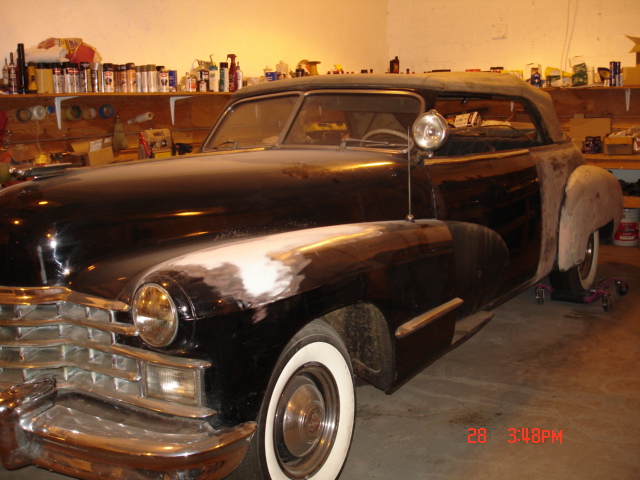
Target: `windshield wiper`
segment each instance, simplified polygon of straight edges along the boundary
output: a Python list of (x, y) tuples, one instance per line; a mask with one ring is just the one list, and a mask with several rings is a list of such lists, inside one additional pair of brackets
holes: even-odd
[(362, 146), (377, 147), (385, 147), (385, 146), (401, 148), (404, 148), (408, 145), (405, 143), (391, 143), (387, 141), (380, 141), (366, 140), (355, 138), (346, 137), (342, 139), (339, 147), (339, 151), (345, 151), (348, 143), (359, 143), (364, 145)]
[(355, 138), (346, 137), (342, 139), (339, 148), (340, 151), (344, 151), (346, 149), (347, 143), (354, 143), (356, 142), (362, 144), (366, 144), (370, 146), (375, 146), (373, 145), (381, 146), (390, 145), (389, 142), (378, 141), (366, 140)]

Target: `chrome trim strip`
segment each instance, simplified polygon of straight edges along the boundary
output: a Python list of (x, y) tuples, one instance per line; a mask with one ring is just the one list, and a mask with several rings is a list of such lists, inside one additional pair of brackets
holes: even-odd
[(530, 149), (518, 149), (520, 150), (501, 151), (482, 154), (473, 154), (458, 156), (443, 156), (439, 157), (435, 156), (431, 158), (424, 158), (425, 165), (432, 165), (453, 164), (477, 161), (491, 159), (499, 159), (517, 156), (526, 155), (530, 153)]
[(398, 327), (395, 333), (396, 339), (401, 339), (411, 334), (427, 325), (429, 323), (461, 306), (465, 302), (459, 298), (455, 298), (439, 306), (432, 309), (425, 313), (406, 322)]
[(67, 301), (68, 302), (102, 309), (120, 311), (125, 312), (130, 310), (130, 306), (123, 302), (107, 300), (99, 297), (84, 294), (76, 292), (65, 287), (0, 287), (0, 304), (15, 305), (27, 305), (51, 303)]
[(0, 327), (36, 327), (62, 325), (70, 325), (79, 326), (112, 333), (133, 336), (137, 336), (138, 332), (135, 325), (115, 322), (109, 323), (100, 323), (95, 321), (87, 320), (56, 319), (46, 320), (41, 319), (29, 320), (22, 320), (18, 319), (4, 320), (0, 318)]

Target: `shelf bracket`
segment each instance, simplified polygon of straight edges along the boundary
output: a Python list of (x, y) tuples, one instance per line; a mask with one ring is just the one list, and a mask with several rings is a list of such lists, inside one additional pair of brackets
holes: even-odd
[(630, 105), (631, 89), (627, 88), (626, 90), (625, 88), (625, 97), (626, 111), (629, 111)]
[(62, 130), (62, 111), (61, 104), (63, 101), (71, 99), (76, 98), (76, 96), (67, 96), (63, 97), (56, 97), (54, 100), (55, 106), (55, 110), (57, 122), (57, 127), (58, 125), (59, 130)]
[(190, 96), (178, 96), (174, 97), (170, 97), (170, 104), (171, 122), (173, 126), (175, 123), (175, 103), (179, 100), (190, 98)]

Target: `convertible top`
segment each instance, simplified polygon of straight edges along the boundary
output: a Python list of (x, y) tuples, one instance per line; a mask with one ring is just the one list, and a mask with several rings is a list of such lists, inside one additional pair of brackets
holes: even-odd
[(233, 101), (252, 96), (291, 91), (305, 91), (319, 89), (363, 88), (368, 89), (405, 89), (417, 91), (427, 90), (457, 93), (494, 94), (527, 99), (536, 106), (554, 142), (564, 138), (549, 94), (530, 85), (514, 75), (506, 73), (470, 72), (438, 72), (434, 73), (401, 75), (391, 74), (318, 75), (267, 82), (240, 89), (232, 97)]

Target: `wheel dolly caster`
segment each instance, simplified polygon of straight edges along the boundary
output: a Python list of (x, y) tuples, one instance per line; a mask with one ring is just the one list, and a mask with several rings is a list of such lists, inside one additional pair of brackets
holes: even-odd
[(535, 284), (535, 297), (538, 304), (540, 305), (544, 304), (547, 291), (553, 300), (564, 301), (589, 305), (599, 299), (601, 300), (602, 308), (604, 312), (611, 312), (613, 308), (613, 303), (609, 287), (614, 284), (616, 292), (619, 296), (625, 296), (628, 292), (629, 288), (627, 283), (622, 278), (616, 277), (611, 277), (600, 281), (582, 294), (567, 293), (554, 291), (551, 287), (543, 284)]

